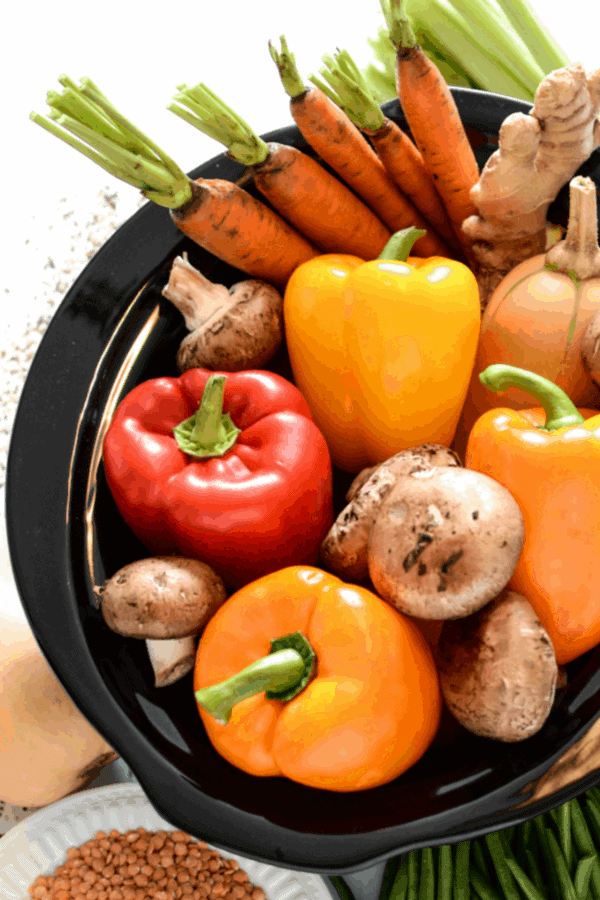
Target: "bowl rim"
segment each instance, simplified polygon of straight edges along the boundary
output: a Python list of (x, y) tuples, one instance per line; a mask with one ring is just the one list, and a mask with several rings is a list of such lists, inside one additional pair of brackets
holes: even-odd
[[(153, 806), (166, 818), (193, 835), (195, 816), (200, 806), (213, 843), (255, 859), (301, 871), (340, 874), (356, 871), (413, 849), (470, 839), (525, 821), (577, 795), (600, 780), (599, 769), (556, 793), (525, 806), (538, 780), (600, 718), (600, 704), (588, 717), (574, 716), (573, 728), (559, 748), (544, 755), (543, 761), (479, 798), (412, 822), (379, 830), (341, 834), (315, 834), (293, 830), (210, 797), (184, 779), (174, 763), (166, 758), (137, 731), (123, 709), (117, 705), (91, 656), (84, 667), (76, 654), (85, 652), (86, 643), (77, 602), (77, 590), (90, 587), (74, 581), (70, 542), (73, 527), (83, 527), (84, 512), (72, 506), (77, 473), (72, 470), (76, 454), (90, 449), (82, 418), (94, 381), (101, 380), (100, 361), (83, 360), (83, 349), (73, 356), (75, 310), (87, 312), (90, 327), (100, 325), (96, 343), (105, 335), (104, 352), (128, 354), (125, 332), (132, 320), (142, 332), (145, 321), (140, 295), (148, 278), (172, 258), (183, 237), (163, 211), (148, 202), (125, 222), (92, 258), (58, 307), (41, 341), (23, 387), (10, 441), (7, 469), (6, 510), (9, 551), (15, 579), (28, 622), (52, 670), (82, 713), (128, 763)], [(530, 112), (531, 103), (467, 88), (451, 88), (465, 125), (494, 135), (509, 112)], [(48, 460), (29, 444), (31, 435), (48, 431), (62, 442), (63, 453)], [(591, 704), (600, 690), (599, 664), (586, 683), (581, 704)], [(90, 286), (102, 285), (103, 319), (96, 323), (90, 301)], [(211, 166), (233, 169), (221, 153), (189, 173), (192, 179)], [(266, 141), (300, 136), (293, 124), (262, 135)], [(143, 248), (143, 258), (155, 260), (153, 269), (142, 271), (129, 247)], [(382, 105), (385, 115), (402, 120), (397, 99)], [(64, 618), (57, 623), (51, 598), (58, 597)], [(118, 287), (105, 272), (118, 269), (121, 279)], [(68, 637), (75, 653), (59, 652)], [(51, 470), (54, 475), (54, 486), (43, 478)], [(58, 423), (69, 432), (56, 436)], [(44, 447), (47, 455), (53, 445), (49, 437)], [(54, 381), (48, 385), (48, 368)]]

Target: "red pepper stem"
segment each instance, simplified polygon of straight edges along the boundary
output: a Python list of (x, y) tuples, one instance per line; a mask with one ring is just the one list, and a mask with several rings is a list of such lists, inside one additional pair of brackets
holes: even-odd
[(414, 225), (393, 234), (377, 258), (381, 260), (389, 260), (406, 262), (416, 241), (427, 234), (426, 230), (416, 228)]
[(173, 429), (174, 435), (180, 449), (190, 455), (200, 458), (221, 457), (235, 444), (240, 431), (233, 423), (229, 415), (223, 413), (223, 399), (226, 376), (222, 375), (211, 375), (206, 383), (198, 410), (191, 416)]
[(539, 427), (543, 430), (553, 431), (566, 427), (581, 424), (586, 420), (577, 409), (566, 393), (550, 380), (529, 371), (503, 364), (495, 364), (486, 368), (479, 376), (480, 382), (494, 392), (506, 390), (511, 387), (520, 388), (533, 396), (544, 410), (546, 414), (546, 421), (544, 425)]

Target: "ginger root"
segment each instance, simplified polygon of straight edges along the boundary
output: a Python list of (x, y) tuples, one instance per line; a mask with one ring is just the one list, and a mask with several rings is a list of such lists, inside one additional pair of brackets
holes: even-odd
[(600, 69), (587, 76), (581, 63), (573, 63), (546, 76), (537, 90), (531, 114), (513, 113), (506, 118), (500, 129), (499, 148), (486, 163), (477, 184), (471, 189), (471, 197), (479, 213), (464, 220), (462, 227), (477, 260), (481, 303), (484, 310), (493, 291), (508, 272), (521, 262), (545, 250), (547, 211), (562, 187), (600, 144), (600, 122), (597, 117), (600, 106)]

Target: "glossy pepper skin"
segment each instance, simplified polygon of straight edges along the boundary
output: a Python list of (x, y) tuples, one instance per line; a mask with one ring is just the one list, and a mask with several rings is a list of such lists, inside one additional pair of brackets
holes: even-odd
[(300, 631), (308, 639), (317, 657), (316, 676), (298, 695), (288, 702), (267, 698), (263, 691), (236, 704), (227, 725), (220, 724), (199, 705), (199, 711), (213, 746), (233, 765), (255, 776), (282, 776), (309, 786), (340, 792), (363, 790), (392, 781), (416, 762), (430, 745), (438, 729), (442, 700), (432, 654), (417, 627), (371, 592), (346, 583), (321, 570), (310, 567), (289, 567), (252, 583), (234, 594), (208, 623), (198, 647), (194, 678), (194, 690), (222, 682), (270, 652), (270, 639)]
[[(600, 642), (600, 605), (598, 593), (598, 565), (600, 558), (600, 415), (597, 410), (579, 409), (580, 422), (548, 431), (544, 430), (545, 411), (539, 407), (519, 411), (503, 408), (489, 410), (478, 419), (469, 436), (464, 465), (490, 476), (508, 488), (520, 507), (525, 521), (525, 540), (522, 552), (508, 587), (524, 595), (534, 608), (553, 643), (558, 664), (569, 663)], [(489, 370), (512, 367), (489, 366)]]
[[(104, 442), (104, 466), (108, 484), (123, 518), (146, 547), (154, 554), (178, 553), (200, 559), (213, 566), (230, 586), (238, 587), (290, 563), (315, 563), (320, 545), (332, 522), (331, 464), (327, 446), (297, 388), (276, 374), (258, 370), (224, 374), (193, 368), (178, 378), (164, 377), (147, 381), (134, 388), (117, 407)], [(223, 409), (241, 431), (232, 446), (222, 457), (196, 458), (180, 450), (172, 430), (197, 410), (210, 376), (225, 375)]]
[(401, 450), (428, 442), (451, 444), (465, 398), (476, 353), (480, 322), (479, 290), (472, 271), (459, 262), (438, 257), (423, 259), (409, 256), (406, 261), (380, 259), (366, 262), (354, 256), (326, 254), (300, 265), (291, 276), (284, 295), (284, 314), (288, 349), (295, 380), (326, 439), (335, 465), (351, 473), (381, 462)]

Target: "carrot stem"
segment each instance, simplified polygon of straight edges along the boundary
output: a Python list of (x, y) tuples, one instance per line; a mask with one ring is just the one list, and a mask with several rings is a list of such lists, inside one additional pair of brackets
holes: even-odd
[[(201, 83), (194, 87), (178, 86), (179, 93), (175, 95), (168, 109), (204, 133), (228, 147), (230, 155), (244, 165), (258, 165), (266, 160), (269, 153), (269, 147), (232, 108), (228, 106), (209, 88), (205, 84)], [(181, 104), (189, 109), (190, 113), (177, 104)]]
[(278, 53), (271, 42), (268, 43), (270, 53), (273, 60), (278, 68), (282, 83), (286, 91), (291, 98), (300, 97), (306, 92), (306, 87), (302, 79), (296, 66), (294, 54), (289, 51), (285, 37), (281, 34), (280, 38), (281, 46), (281, 52)]
[(342, 108), (353, 122), (361, 129), (375, 132), (383, 127), (385, 118), (379, 106), (368, 89), (360, 72), (349, 55), (346, 51), (339, 51), (334, 58), (327, 55), (323, 56), (326, 67), (320, 68), (320, 73), (328, 83), (327, 85), (314, 75), (309, 76), (309, 80), (326, 93), (336, 104)]
[(63, 93), (49, 92), (47, 100), (50, 109), (47, 119), (34, 112), (29, 118), (98, 164), (112, 175), (141, 190), (144, 195), (158, 204), (173, 209), (179, 209), (192, 199), (190, 180), (169, 156), (119, 112), (89, 78), (81, 78), (79, 87), (67, 75), (61, 75), (58, 80), (64, 88)]

